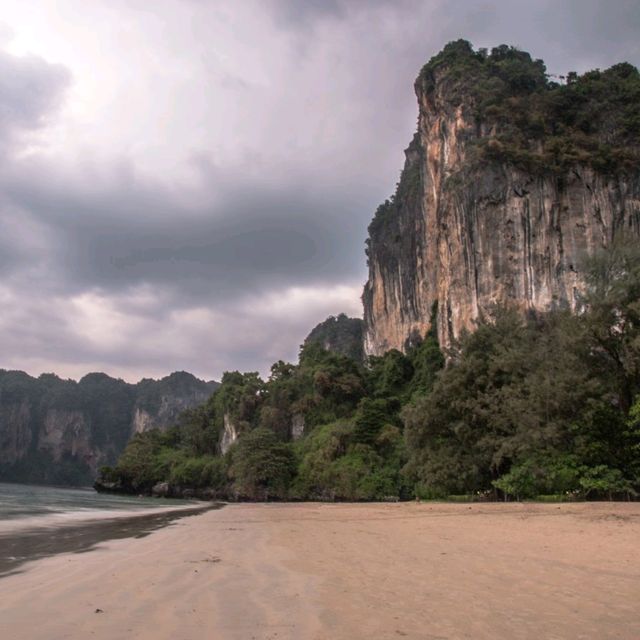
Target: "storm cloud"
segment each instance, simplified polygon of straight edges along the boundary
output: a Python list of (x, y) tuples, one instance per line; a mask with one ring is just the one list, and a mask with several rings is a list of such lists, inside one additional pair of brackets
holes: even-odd
[(607, 66), (623, 60), (640, 63), (640, 1), (623, 0), (610, 4), (596, 0), (449, 2), (439, 1), (281, 1), (229, 3), (189, 0), (82, 2), (78, 0), (3, 1), (0, 35), (0, 367), (77, 377), (95, 369), (132, 380), (185, 368), (204, 378), (218, 377), (226, 369), (266, 370), (275, 359), (295, 359), (298, 346), (310, 329), (330, 313), (360, 314), (359, 297), (366, 273), (363, 248), (367, 225), (378, 203), (393, 191), (417, 117), (412, 84), (421, 66), (449, 40), (465, 37), (479, 47), (510, 43), (544, 59), (551, 74)]

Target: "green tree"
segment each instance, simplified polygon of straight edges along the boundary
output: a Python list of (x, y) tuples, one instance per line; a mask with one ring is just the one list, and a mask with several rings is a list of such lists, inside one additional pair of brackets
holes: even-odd
[(575, 319), (563, 314), (556, 314), (536, 323), (525, 323), (517, 313), (508, 309), (497, 309), (492, 317), (462, 340), (457, 358), (439, 376), (430, 395), (418, 398), (403, 411), (410, 456), (409, 468), (426, 489), (448, 493), (471, 492), (490, 489), (495, 481), (510, 472), (511, 468), (537, 457), (553, 457), (574, 451), (580, 438), (587, 442), (601, 414), (610, 406), (606, 388), (590, 367), (589, 352)]
[(384, 426), (388, 424), (394, 424), (396, 417), (396, 413), (393, 409), (393, 402), (385, 399), (364, 397), (360, 402), (355, 417), (355, 427), (353, 433), (353, 441), (364, 444), (373, 445)]
[(392, 349), (381, 356), (373, 356), (369, 358), (369, 370), (368, 374), (369, 382), (374, 394), (379, 397), (396, 397), (404, 395), (408, 392), (408, 386), (413, 376), (414, 371), (411, 359), (396, 349)]
[(272, 498), (282, 498), (286, 497), (288, 487), (295, 472), (294, 458), (290, 447), (281, 441), (277, 437), (271, 430), (264, 428), (258, 428), (242, 436), (232, 450), (230, 475), (233, 480), (234, 489), (239, 496), (254, 500), (262, 500)]
[(584, 302), (588, 312), (582, 317), (598, 362), (597, 366), (608, 372), (614, 382), (621, 408), (626, 412), (630, 409), (634, 398), (640, 391), (640, 247), (636, 239), (622, 236), (615, 240), (608, 250), (602, 251), (585, 260), (584, 268), (587, 287)]
[(625, 478), (620, 470), (610, 468), (605, 465), (599, 465), (585, 470), (583, 475), (579, 482), (584, 492), (586, 497), (601, 496), (605, 496), (611, 501), (615, 495), (625, 495), (629, 498), (632, 495), (637, 495), (631, 482)]
[(502, 491), (506, 500), (508, 496), (514, 496), (518, 501), (524, 498), (531, 498), (537, 494), (535, 478), (530, 464), (524, 463), (513, 467), (510, 471), (496, 480), (492, 481), (493, 486)]

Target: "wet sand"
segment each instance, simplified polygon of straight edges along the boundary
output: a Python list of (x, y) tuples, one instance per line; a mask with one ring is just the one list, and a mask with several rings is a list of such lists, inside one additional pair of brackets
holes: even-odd
[(245, 640), (394, 638), (553, 639), (640, 639), (640, 503), (593, 503), (556, 505), (486, 504), (479, 505), (427, 504), (339, 505), (306, 504), (234, 505), (181, 519), (142, 538), (110, 540), (89, 553), (56, 555), (23, 565), (24, 572), (0, 578), (0, 627), (3, 637), (19, 640), (106, 639), (222, 639)]
[(220, 508), (223, 504), (195, 506), (191, 508), (169, 509), (157, 512), (138, 513), (127, 517), (117, 517), (91, 521), (84, 521), (54, 526), (44, 526), (22, 529), (0, 531), (0, 577), (20, 572), (21, 566), (31, 561), (64, 553), (84, 553), (96, 548), (99, 544), (108, 540), (126, 538), (141, 538), (183, 517), (199, 514), (210, 509)]

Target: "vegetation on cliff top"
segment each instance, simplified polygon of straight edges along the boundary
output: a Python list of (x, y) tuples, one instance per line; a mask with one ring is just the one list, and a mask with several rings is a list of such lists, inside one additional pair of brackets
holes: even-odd
[(349, 357), (358, 362), (364, 362), (365, 358), (363, 346), (363, 320), (359, 318), (351, 318), (342, 313), (337, 316), (331, 316), (317, 326), (310, 332), (305, 341), (305, 345), (313, 343), (319, 344), (326, 350)]
[(401, 241), (399, 233), (394, 236), (387, 233), (390, 223), (398, 218), (401, 208), (419, 209), (421, 199), (423, 195), (423, 184), (420, 166), (422, 151), (417, 133), (406, 151), (407, 158), (394, 194), (388, 199), (379, 205), (368, 228), (368, 237), (366, 241), (366, 253), (368, 258), (370, 249), (371, 239), (380, 233), (384, 233), (385, 243), (391, 244)]
[[(588, 281), (584, 315), (574, 316), (560, 311), (527, 322), (510, 309), (498, 309), (452, 351), (447, 368), (433, 333), (406, 355), (396, 351), (368, 359), (365, 365), (342, 355), (329, 352), (313, 341), (302, 347), (298, 364), (275, 363), (266, 382), (256, 374), (225, 373), (220, 390), (202, 407), (184, 414), (181, 424), (164, 433), (150, 432), (135, 437), (114, 469), (105, 470), (103, 480), (128, 491), (149, 491), (163, 481), (175, 495), (194, 494), (251, 500), (276, 499), (371, 500), (471, 496), (476, 498), (533, 497), (543, 494), (564, 498), (635, 497), (640, 486), (640, 247), (622, 242), (585, 265)], [(226, 418), (241, 435), (224, 456), (219, 448)], [(293, 424), (304, 421), (304, 435), (294, 440)]]
[(558, 82), (551, 79), (542, 60), (533, 60), (528, 53), (506, 45), (475, 51), (469, 41), (459, 40), (450, 43), (423, 67), (417, 82), (426, 92), (432, 90), (436, 83), (447, 83), (447, 98), (455, 103), (465, 103), (473, 111), (478, 131), (483, 131), (476, 141), (481, 158), (509, 162), (531, 172), (564, 172), (576, 165), (588, 165), (601, 172), (610, 173), (637, 169), (640, 161), (640, 73), (630, 63), (619, 63), (604, 71), (597, 69), (581, 74), (570, 72)]
[[(610, 175), (639, 170), (640, 164), (640, 72), (629, 63), (619, 63), (604, 71), (596, 69), (580, 75), (571, 71), (558, 82), (548, 75), (544, 62), (508, 45), (475, 51), (467, 40), (457, 40), (448, 44), (423, 67), (416, 82), (417, 90), (430, 93), (440, 84), (446, 100), (455, 106), (462, 104), (471, 112), (473, 123), (468, 138), (470, 149), (466, 165), (448, 177), (447, 186), (466, 183), (469, 172), (489, 162), (508, 163), (534, 175), (546, 174), (560, 177), (576, 165), (588, 166), (603, 174)], [(418, 132), (407, 149), (407, 159), (394, 194), (379, 206), (369, 227), (368, 246), (372, 238), (382, 234), (386, 245), (400, 240), (390, 230), (402, 207), (417, 208), (423, 191), (419, 155), (423, 153)]]
[[(215, 388), (215, 383), (206, 383), (185, 372), (177, 372), (160, 380), (145, 379), (134, 385), (101, 373), (90, 373), (78, 381), (64, 380), (53, 374), (44, 374), (35, 379), (24, 372), (0, 370), (0, 449), (8, 452), (0, 468), (0, 480), (20, 482), (67, 485), (90, 485), (94, 478), (92, 466), (97, 455), (113, 462), (124, 448), (131, 434), (134, 408), (143, 408), (155, 416), (163, 398), (205, 396)], [(46, 435), (59, 427), (61, 441)], [(15, 459), (8, 459), (15, 445)]]

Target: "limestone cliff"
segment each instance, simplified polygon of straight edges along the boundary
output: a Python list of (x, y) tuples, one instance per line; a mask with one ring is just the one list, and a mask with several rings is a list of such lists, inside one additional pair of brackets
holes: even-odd
[(608, 244), (615, 235), (624, 231), (637, 235), (640, 227), (640, 166), (638, 148), (640, 94), (637, 70), (627, 63), (579, 77), (571, 73), (565, 85), (549, 81), (542, 61), (533, 61), (527, 54), (504, 46), (477, 53), (464, 41), (452, 43), (426, 65), (415, 84), (419, 110), (418, 129), (406, 152), (405, 165), (394, 197), (380, 206), (370, 226), (367, 247), (369, 277), (363, 293), (366, 353), (378, 355), (391, 348), (403, 350), (429, 330), (432, 310), (437, 307), (437, 334), (444, 348), (497, 303), (511, 302), (526, 312), (579, 308), (582, 284), (580, 266), (583, 257)]
[(90, 374), (76, 382), (48, 374), (34, 378), (22, 372), (0, 370), (0, 480), (61, 484), (77, 484), (90, 483), (101, 465), (114, 463), (132, 434), (154, 428), (164, 428), (176, 423), (180, 412), (204, 402), (216, 387), (216, 383), (206, 383), (185, 372), (177, 372), (161, 380), (144, 380), (135, 385), (98, 373)]
[(220, 439), (220, 451), (222, 455), (225, 455), (233, 444), (237, 441), (238, 435), (238, 431), (236, 426), (234, 423), (232, 418), (229, 413), (224, 413), (223, 418), (223, 423), (224, 427)]

